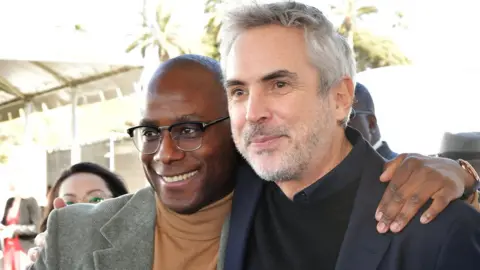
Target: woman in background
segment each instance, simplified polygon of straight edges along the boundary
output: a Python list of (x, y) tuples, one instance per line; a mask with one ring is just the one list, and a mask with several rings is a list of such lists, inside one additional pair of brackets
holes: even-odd
[(0, 227), (3, 253), (3, 270), (23, 270), (29, 263), (29, 259), (27, 255), (27, 250), (35, 246), (34, 239), (38, 232), (38, 224), (40, 220), (40, 209), (36, 200), (32, 197), (25, 197), (21, 195), (16, 185), (12, 183), (9, 186), (10, 191), (14, 194), (13, 197), (9, 198), (6, 203), (4, 212)]
[(40, 231), (43, 232), (46, 230), (48, 217), (49, 213), (54, 209), (54, 200), (61, 197), (67, 205), (78, 203), (98, 203), (104, 200), (117, 197), (129, 193), (123, 181), (118, 175), (99, 165), (88, 162), (82, 162), (72, 166), (64, 171), (51, 189), (48, 195), (46, 208), (44, 218), (40, 227)]

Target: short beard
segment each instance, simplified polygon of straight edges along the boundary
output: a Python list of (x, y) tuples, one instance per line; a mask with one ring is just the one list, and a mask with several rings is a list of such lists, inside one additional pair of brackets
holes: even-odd
[[(268, 170), (255, 164), (249, 156), (246, 149), (254, 135), (262, 134), (263, 135), (279, 135), (288, 134), (288, 129), (284, 128), (277, 129), (278, 132), (261, 132), (267, 129), (261, 124), (252, 124), (245, 134), (242, 139), (246, 147), (239, 151), (244, 158), (261, 178), (266, 181), (273, 182), (283, 182), (302, 179), (306, 170), (308, 169), (314, 155), (315, 151), (323, 151), (316, 148), (321, 144), (325, 144), (322, 138), (322, 134), (327, 130), (329, 124), (328, 120), (331, 115), (329, 111), (323, 108), (319, 108), (316, 114), (326, 118), (317, 118), (309, 125), (302, 125), (299, 129), (299, 134), (306, 134), (306, 138), (301, 141), (294, 142), (292, 149), (282, 154), (280, 158), (280, 163), (277, 170)], [(275, 151), (264, 150), (255, 154), (258, 155), (271, 155), (280, 154)]]
[[(271, 182), (283, 182), (290, 181), (296, 179), (301, 179), (303, 172), (308, 168), (308, 162), (311, 158), (312, 152), (310, 151), (305, 152), (302, 154), (298, 154), (301, 150), (297, 144), (294, 147), (295, 150), (292, 152), (288, 152), (281, 156), (282, 169), (274, 171), (268, 171), (261, 169), (256, 170), (257, 173), (263, 180)], [(274, 154), (272, 153), (264, 153), (267, 155)], [(294, 164), (296, 166), (290, 166)]]

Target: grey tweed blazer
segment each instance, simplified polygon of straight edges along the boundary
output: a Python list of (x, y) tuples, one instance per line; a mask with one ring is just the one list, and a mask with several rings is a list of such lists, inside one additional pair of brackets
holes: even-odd
[[(155, 201), (155, 196), (151, 188), (145, 188), (134, 194), (125, 195), (114, 199), (108, 200), (96, 205), (88, 204), (80, 204), (53, 211), (49, 218), (46, 245), (38, 260), (30, 269), (45, 270), (64, 270), (68, 269), (77, 270), (105, 270), (109, 269), (116, 270), (145, 270), (152, 269), (154, 245), (154, 232), (156, 216)], [(223, 270), (223, 252), (221, 252), (217, 269)], [(222, 248), (226, 240), (226, 232), (221, 235)], [(227, 221), (224, 227), (228, 227)]]

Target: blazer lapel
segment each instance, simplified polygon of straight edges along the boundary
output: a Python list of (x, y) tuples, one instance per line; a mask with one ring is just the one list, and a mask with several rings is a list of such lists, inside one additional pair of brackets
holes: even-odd
[(368, 165), (362, 174), (353, 209), (348, 227), (337, 262), (335, 270), (351, 270), (366, 269), (371, 270), (376, 269), (389, 245), (391, 240), (391, 234), (379, 234), (376, 230), (375, 212), (385, 190), (386, 186), (379, 181), (382, 170), (385, 161), (368, 144), (365, 159)]
[(154, 249), (154, 232), (156, 215), (155, 204), (155, 196), (151, 188), (147, 188), (137, 192), (118, 213), (115, 214), (100, 230), (105, 239), (110, 243), (111, 247), (101, 250), (94, 251), (94, 262), (96, 270), (117, 269), (151, 269)]
[(217, 266), (216, 270), (224, 270), (225, 254), (226, 247), (228, 239), (229, 230), (230, 224), (230, 214), (228, 214), (225, 219), (224, 224), (223, 223), (221, 234), (219, 248)]
[(243, 269), (243, 265), (246, 246), (257, 203), (258, 200), (261, 194), (264, 182), (257, 176), (250, 166), (243, 164), (239, 169), (236, 179), (236, 185), (233, 198), (232, 210), (229, 222), (230, 224), (226, 246), (224, 268), (226, 270), (239, 270)]

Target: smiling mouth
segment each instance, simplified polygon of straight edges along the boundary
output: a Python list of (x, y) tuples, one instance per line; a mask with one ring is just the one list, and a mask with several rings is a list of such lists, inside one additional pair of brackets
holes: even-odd
[(168, 183), (170, 183), (182, 181), (186, 180), (192, 177), (198, 173), (198, 170), (194, 170), (196, 171), (188, 172), (188, 173), (171, 176), (162, 176), (163, 180)]

